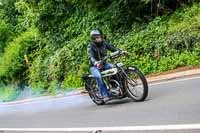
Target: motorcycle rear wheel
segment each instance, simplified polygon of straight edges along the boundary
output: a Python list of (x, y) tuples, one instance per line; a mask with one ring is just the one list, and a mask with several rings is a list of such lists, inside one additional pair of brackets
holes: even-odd
[(90, 97), (93, 102), (97, 105), (104, 105), (105, 104), (104, 100), (103, 100), (99, 98), (100, 96), (99, 90), (97, 84), (96, 86), (96, 81), (93, 79), (92, 78), (89, 84), (90, 85), (85, 85), (85, 89), (87, 90)]

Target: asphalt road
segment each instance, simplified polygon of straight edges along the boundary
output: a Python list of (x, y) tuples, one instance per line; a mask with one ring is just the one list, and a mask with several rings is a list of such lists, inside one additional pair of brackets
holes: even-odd
[[(87, 95), (82, 95), (58, 98), (51, 99), (20, 104), (12, 105), (0, 105), (0, 128), (60, 128), (95, 127), (140, 126), (156, 125), (183, 124), (195, 124), (200, 123), (200, 77), (197, 76), (189, 79), (182, 79), (178, 80), (170, 81), (166, 83), (161, 83), (149, 86), (149, 95), (145, 102), (134, 102), (128, 99), (121, 100), (110, 102), (106, 105), (102, 106), (97, 106), (91, 101)], [(164, 133), (199, 133), (200, 130), (173, 130), (169, 131), (138, 131), (141, 133), (155, 133), (159, 132)]]

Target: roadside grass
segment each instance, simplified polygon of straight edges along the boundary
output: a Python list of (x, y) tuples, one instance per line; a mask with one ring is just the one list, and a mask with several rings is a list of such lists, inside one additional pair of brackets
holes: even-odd
[(14, 86), (8, 85), (10, 86), (1, 86), (0, 89), (0, 102), (7, 102), (15, 100), (19, 93), (19, 92)]

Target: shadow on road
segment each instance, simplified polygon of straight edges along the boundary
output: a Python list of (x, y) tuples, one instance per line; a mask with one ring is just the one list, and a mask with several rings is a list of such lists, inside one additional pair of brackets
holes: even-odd
[[(124, 99), (116, 100), (112, 100), (105, 104), (105, 105), (109, 106), (112, 105), (117, 105), (131, 103), (138, 103), (140, 102), (136, 102), (128, 98)], [(140, 101), (142, 102), (146, 102), (151, 100), (152, 99), (147, 99), (144, 101)]]

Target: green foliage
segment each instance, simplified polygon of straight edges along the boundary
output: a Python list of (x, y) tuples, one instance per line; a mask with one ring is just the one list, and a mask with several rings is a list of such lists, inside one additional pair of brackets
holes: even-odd
[(1, 19), (4, 18), (2, 19), (6, 20), (13, 25), (17, 24), (16, 23), (16, 15), (18, 14), (15, 8), (15, 5), (14, 5), (16, 1), (17, 0), (2, 0), (2, 6), (0, 6)]
[(10, 38), (12, 34), (11, 30), (11, 26), (3, 20), (0, 20), (0, 55), (3, 51), (5, 50), (3, 50), (6, 45), (5, 44), (7, 40), (8, 42), (9, 36)]
[[(199, 34), (200, 20), (200, 10), (199, 6), (194, 6), (191, 8), (186, 8), (180, 12), (179, 10), (170, 16), (162, 17), (163, 18), (158, 17), (153, 21), (145, 28), (139, 32), (135, 33), (131, 32), (126, 36), (124, 42), (126, 45), (122, 47), (125, 47), (135, 54), (136, 57), (133, 57), (133, 60), (139, 60), (133, 62), (141, 68), (144, 73), (148, 73), (164, 71), (187, 65), (199, 65), (197, 62), (199, 61), (198, 56), (199, 52), (197, 52), (199, 47), (200, 38)], [(196, 49), (196, 52), (193, 50)]]
[(48, 89), (48, 93), (50, 94), (54, 94), (55, 96), (56, 92), (56, 89), (58, 89), (58, 82), (56, 81), (52, 81), (49, 86)]
[(0, 95), (1, 93), (0, 97), (0, 101), (6, 102), (11, 101), (15, 99), (17, 95), (16, 87), (10, 85), (8, 86), (2, 86), (1, 84)]
[(75, 73), (69, 74), (65, 77), (64, 83), (63, 81), (62, 86), (64, 89), (67, 88), (76, 87), (74, 88), (80, 87), (81, 83), (80, 76), (75, 75), (78, 73), (73, 72)]
[(17, 32), (20, 33), (27, 30), (29, 28), (35, 25), (38, 18), (37, 14), (35, 13), (31, 7), (29, 7), (29, 5), (25, 2), (22, 0), (20, 0), (15, 3), (15, 7), (19, 15), (17, 17), (17, 25), (15, 27)]
[(4, 79), (10, 80), (14, 82), (21, 79), (25, 73), (25, 71), (27, 68), (28, 67), (26, 63), (25, 65), (24, 56), (26, 54), (28, 54), (30, 48), (34, 46), (34, 44), (37, 39), (37, 30), (36, 30), (32, 28), (27, 31), (23, 33), (16, 38), (8, 44), (2, 57), (0, 64), (0, 78), (6, 80)]

